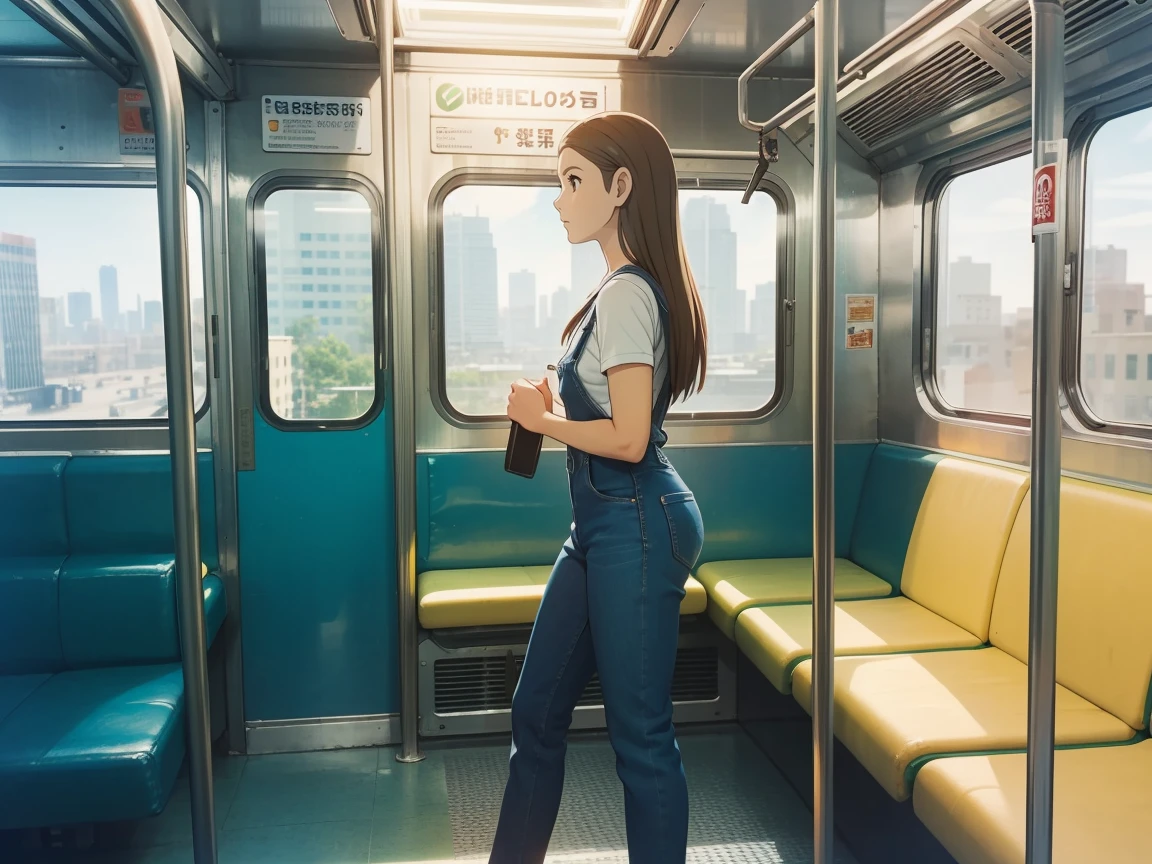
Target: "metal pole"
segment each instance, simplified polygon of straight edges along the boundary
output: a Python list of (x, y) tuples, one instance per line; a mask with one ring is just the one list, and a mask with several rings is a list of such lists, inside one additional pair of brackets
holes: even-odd
[(395, 86), (394, 63), (394, 0), (376, 0), (383, 114), (385, 206), (384, 220), (386, 251), (387, 296), (392, 300), (393, 362), (392, 366), (395, 493), (395, 521), (397, 556), (401, 746), (395, 758), (404, 764), (423, 760), (418, 737), (418, 631), (416, 591), (415, 467), (414, 318), (412, 285), (401, 285), (397, 276), (399, 255), (396, 226)]
[(156, 134), (156, 167), (159, 215), (169, 428), (173, 483), (176, 567), (190, 778), (195, 864), (213, 864), (217, 861), (212, 782), (211, 746), (197, 488), (186, 211), (187, 178), (185, 117), (179, 74), (160, 11), (153, 0), (112, 0), (109, 4), (131, 42), (141, 68), (153, 110)]
[[(1058, 191), (1055, 205), (1058, 231), (1034, 236), (1034, 289), (1033, 386), (1031, 454), (1031, 491), (1029, 679), (1029, 701), (1026, 863), (1050, 864), (1052, 857), (1052, 823), (1055, 707), (1057, 602), (1062, 423), (1059, 402), (1064, 265), (1063, 254), (1064, 195)], [(1031, 0), (1033, 23), (1033, 168), (1056, 163), (1057, 190), (1063, 189), (1064, 154), (1065, 12), (1061, 0)]]
[(815, 7), (815, 100), (812, 287), (813, 297), (812, 335), (813, 367), (813, 676), (812, 705), (814, 772), (814, 864), (833, 864), (833, 682), (834, 660), (834, 371), (836, 180), (838, 38), (838, 0), (818, 0)]

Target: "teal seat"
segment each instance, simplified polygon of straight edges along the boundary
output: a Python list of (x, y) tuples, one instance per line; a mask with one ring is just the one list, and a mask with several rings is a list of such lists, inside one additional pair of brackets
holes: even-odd
[(161, 812), (172, 790), (184, 753), (183, 684), (179, 664), (128, 666), (67, 671), (51, 676), (16, 676), (23, 681), (0, 683), (0, 703), (6, 690), (19, 701), (0, 722), (0, 829), (144, 818)]
[[(0, 457), (0, 501), (21, 501), (0, 519), (0, 830), (75, 823), (140, 819), (163, 811), (184, 757), (183, 689), (170, 479), (166, 456), (88, 457), (77, 461), (64, 457)], [(218, 575), (202, 575), (207, 643), (212, 644), (227, 614), (224, 586)], [(215, 561), (211, 521), (205, 520), (205, 561)]]

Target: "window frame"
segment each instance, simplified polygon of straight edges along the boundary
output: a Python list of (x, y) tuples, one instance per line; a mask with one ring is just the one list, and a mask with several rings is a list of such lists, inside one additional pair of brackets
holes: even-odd
[[(254, 343), (252, 372), (257, 385), (257, 402), (262, 418), (275, 429), (287, 432), (314, 431), (351, 431), (365, 428), (375, 422), (385, 406), (389, 316), (384, 287), (383, 203), (377, 189), (366, 176), (351, 172), (287, 170), (268, 173), (254, 184), (247, 205), (251, 249), (250, 274), (254, 288), (252, 299), (255, 308), (251, 309)], [(331, 419), (294, 419), (281, 417), (272, 409), (269, 379), (270, 375), (264, 207), (268, 199), (278, 191), (350, 191), (359, 193), (371, 210), (371, 285), (374, 363), (374, 397), (368, 408), (359, 417)]]
[[(1097, 135), (1109, 122), (1152, 107), (1152, 94), (1146, 89), (1141, 92), (1113, 100), (1091, 108), (1079, 117), (1073, 125), (1069, 137), (1068, 197), (1069, 202), (1066, 259), (1071, 271), (1071, 284), (1065, 291), (1062, 375), (1062, 382), (1071, 415), (1089, 431), (1112, 438), (1119, 437), (1152, 440), (1152, 425), (1103, 418), (1092, 409), (1088, 402), (1081, 377), (1083, 338), (1084, 245), (1087, 233), (1087, 171), (1092, 145)], [(1138, 358), (1136, 380), (1140, 380), (1140, 363)]]
[(937, 319), (939, 292), (939, 271), (941, 200), (952, 182), (960, 177), (1031, 153), (1031, 140), (1015, 142), (950, 164), (934, 174), (928, 183), (924, 203), (923, 224), (930, 229), (924, 232), (922, 255), (923, 264), (921, 279), (919, 329), (919, 368), (925, 396), (933, 409), (944, 418), (1009, 429), (1028, 429), (1031, 423), (1031, 416), (952, 406), (945, 401), (937, 384), (936, 347), (939, 341)]
[[(47, 175), (40, 169), (0, 169), (0, 187), (44, 188), (134, 188), (157, 189), (156, 171), (131, 168), (90, 168), (51, 170)], [(209, 309), (211, 292), (212, 256), (210, 248), (209, 189), (198, 175), (188, 168), (186, 187), (196, 197), (200, 210), (200, 226), (203, 299), (205, 307), (205, 381), (204, 400), (194, 413), (194, 426), (210, 412), (213, 379), (217, 370)], [(38, 431), (54, 434), (95, 430), (146, 430), (165, 429), (169, 427), (168, 417), (160, 418), (113, 418), (91, 419), (67, 418), (56, 420), (41, 418), (34, 420), (6, 420), (0, 417), (0, 433)]]
[[(464, 415), (452, 405), (447, 393), (446, 338), (443, 330), (444, 280), (443, 246), (444, 205), (452, 192), (467, 186), (551, 187), (560, 190), (555, 171), (469, 168), (448, 174), (432, 191), (429, 210), (429, 309), (431, 321), (431, 336), (429, 343), (430, 394), (437, 413), (448, 423), (460, 429), (496, 428), (508, 424), (505, 415)], [(773, 198), (777, 210), (776, 323), (776, 359), (774, 389), (768, 401), (757, 409), (743, 412), (669, 412), (667, 426), (723, 426), (760, 424), (778, 414), (788, 403), (792, 390), (795, 313), (794, 257), (795, 235), (795, 209), (787, 189), (766, 175), (757, 190)], [(721, 171), (678, 171), (678, 190), (723, 191), (744, 191), (747, 183), (743, 176)]]

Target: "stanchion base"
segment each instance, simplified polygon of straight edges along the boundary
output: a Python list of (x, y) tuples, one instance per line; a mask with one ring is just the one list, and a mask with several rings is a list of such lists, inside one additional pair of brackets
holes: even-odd
[(426, 757), (422, 751), (418, 750), (415, 754), (406, 755), (398, 751), (395, 757), (395, 761), (404, 764), (411, 764), (423, 761)]

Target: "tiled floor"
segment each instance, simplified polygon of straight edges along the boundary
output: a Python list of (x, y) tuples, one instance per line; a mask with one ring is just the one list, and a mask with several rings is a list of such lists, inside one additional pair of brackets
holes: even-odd
[[(214, 770), (220, 864), (375, 864), (410, 862), (486, 861), (506, 769), (506, 746), (427, 750), (427, 760), (411, 766), (395, 763), (393, 748), (219, 759)], [(689, 862), (803, 864), (811, 860), (810, 815), (769, 762), (741, 732), (680, 736), (692, 801)], [(567, 786), (548, 861), (567, 864), (625, 861), (622, 794), (615, 777), (611, 749), (604, 740), (575, 742), (570, 746)], [(0, 852), (3, 861), (61, 864), (189, 864), (193, 861), (187, 780), (183, 777), (163, 815), (135, 827), (119, 850), (100, 853)], [(853, 864), (846, 853), (836, 861)]]

